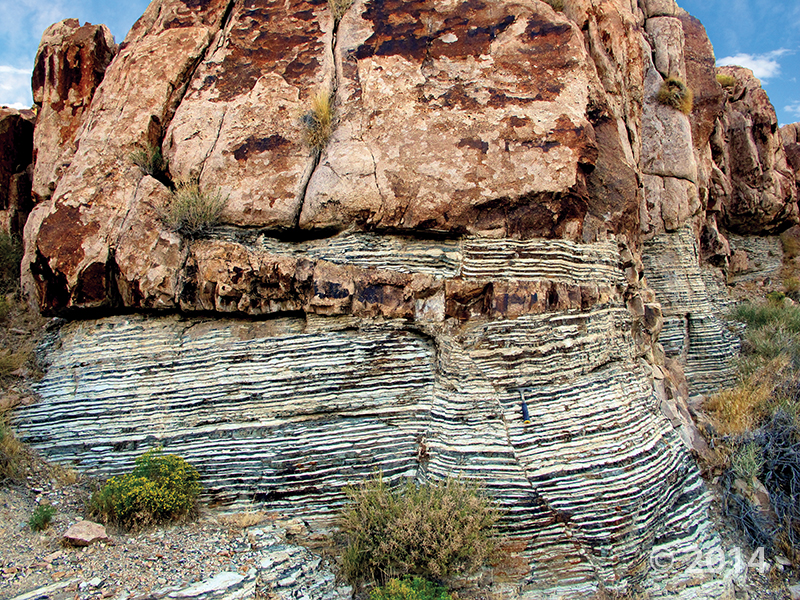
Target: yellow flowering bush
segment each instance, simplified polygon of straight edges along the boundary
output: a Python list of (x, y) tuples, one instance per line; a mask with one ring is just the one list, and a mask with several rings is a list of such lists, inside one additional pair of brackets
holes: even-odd
[(136, 459), (133, 471), (129, 474), (109, 479), (103, 487), (93, 495), (91, 502), (91, 512), (109, 523), (117, 524), (127, 528), (138, 528), (154, 523), (160, 523), (185, 517), (194, 512), (196, 500), (200, 490), (199, 476), (195, 468), (178, 455), (163, 453), (160, 448), (154, 448)]

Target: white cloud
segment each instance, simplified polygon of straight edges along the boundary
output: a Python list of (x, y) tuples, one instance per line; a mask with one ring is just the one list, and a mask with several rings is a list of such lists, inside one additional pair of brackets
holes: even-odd
[(800, 118), (800, 101), (796, 101), (791, 104), (784, 107), (784, 111), (791, 114), (795, 115), (796, 117)]
[(30, 108), (32, 103), (31, 84), (31, 79), (32, 71), (27, 69), (21, 69), (5, 65), (0, 65), (0, 104), (5, 105), (9, 105), (18, 109), (20, 104), (24, 108)]
[(717, 61), (717, 66), (730, 66), (732, 65), (741, 66), (752, 70), (754, 75), (761, 80), (766, 80), (778, 76), (781, 71), (781, 66), (777, 59), (790, 51), (782, 48), (765, 54), (751, 54), (741, 53), (731, 56), (722, 58)]

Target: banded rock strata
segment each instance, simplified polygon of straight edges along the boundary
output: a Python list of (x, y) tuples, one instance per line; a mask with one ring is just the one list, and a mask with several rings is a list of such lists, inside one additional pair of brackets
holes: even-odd
[[(78, 146), (49, 198), (42, 198), (26, 224), (24, 287), (43, 312), (71, 317), (113, 316), (68, 323), (44, 350), (48, 371), (37, 388), (43, 402), (20, 411), (20, 435), (55, 458), (102, 476), (122, 472), (141, 450), (157, 442), (188, 457), (202, 471), (208, 498), (227, 503), (254, 501), (326, 521), (342, 503), (342, 488), (380, 467), (389, 478), (439, 479), (455, 473), (480, 480), (507, 511), (503, 526), (515, 552), (514, 593), (524, 598), (589, 596), (601, 586), (622, 590), (641, 582), (657, 596), (679, 588), (684, 597), (718, 597), (727, 590), (724, 578), (692, 580), (681, 567), (694, 549), (721, 549), (707, 517), (708, 498), (687, 447), (692, 442), (681, 402), (681, 363), (694, 390), (705, 391), (731, 372), (726, 360), (737, 351), (711, 301), (700, 255), (727, 267), (732, 249), (726, 235), (742, 211), (719, 195), (733, 185), (728, 138), (751, 139), (759, 117), (735, 121), (732, 111), (750, 115), (756, 88), (735, 100), (716, 83), (712, 50), (701, 25), (670, 0), (569, 0), (561, 13), (539, 0), (508, 2), (359, 0), (338, 20), (323, 0), (204, 1), (156, 0), (131, 30), (81, 115), (74, 139)], [(190, 240), (164, 228), (158, 214), (171, 195), (165, 183), (141, 174), (127, 156), (140, 146), (157, 145), (169, 159), (172, 180), (191, 179), (230, 196), (221, 226)], [(326, 148), (313, 152), (302, 143), (312, 98), (320, 92), (332, 95), (336, 127)], [(677, 74), (697, 90), (697, 108), (688, 116), (655, 101), (662, 80)], [(778, 230), (796, 218), (796, 196), (780, 184), (759, 227)], [(647, 557), (654, 549), (675, 552), (676, 567), (665, 573), (651, 571)], [(769, 158), (758, 154), (762, 173), (780, 162), (779, 149), (768, 139)], [(768, 173), (747, 187), (753, 195), (773, 181)], [(528, 426), (519, 417), (523, 398), (534, 419)]]

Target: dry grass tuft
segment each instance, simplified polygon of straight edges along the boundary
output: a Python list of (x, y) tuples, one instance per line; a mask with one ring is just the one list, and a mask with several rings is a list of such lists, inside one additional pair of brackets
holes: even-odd
[(19, 288), (20, 265), (23, 255), (21, 240), (4, 232), (0, 232), (0, 295), (15, 293)]
[(168, 169), (168, 161), (164, 158), (160, 146), (147, 145), (149, 146), (138, 148), (129, 155), (130, 160), (140, 169), (142, 173), (161, 180), (165, 175)]
[(738, 82), (734, 76), (722, 73), (716, 74), (716, 79), (719, 84), (724, 87), (732, 87)]
[(353, 4), (353, 0), (328, 0), (329, 6), (334, 17), (335, 22), (338, 23), (347, 11)]
[(659, 102), (665, 105), (670, 106), (688, 115), (692, 111), (693, 105), (693, 94), (683, 81), (674, 77), (668, 77), (662, 84), (657, 94), (657, 98)]
[(268, 517), (267, 512), (263, 511), (250, 511), (246, 512), (236, 513), (221, 517), (224, 524), (230, 527), (238, 529), (244, 529), (258, 525), (264, 522)]
[(781, 383), (783, 375), (788, 371), (789, 359), (780, 355), (758, 368), (741, 380), (737, 386), (719, 391), (708, 399), (705, 406), (711, 417), (716, 431), (721, 435), (742, 434), (755, 429), (769, 413), (773, 393)]
[(14, 481), (23, 479), (25, 475), (31, 471), (35, 458), (31, 451), (17, 439), (10, 425), (8, 415), (4, 411), (0, 416), (0, 481), (10, 480)]
[(304, 143), (315, 152), (319, 153), (327, 144), (333, 132), (334, 118), (334, 113), (331, 94), (324, 92), (319, 92), (312, 98), (310, 110), (305, 113), (301, 118), (303, 129), (303, 133)]
[(201, 190), (198, 182), (193, 181), (189, 182), (180, 182), (175, 189), (167, 206), (162, 209), (160, 215), (162, 220), (170, 229), (191, 237), (196, 235), (219, 223), (223, 211), (227, 203), (228, 197), (222, 195), (221, 190)]

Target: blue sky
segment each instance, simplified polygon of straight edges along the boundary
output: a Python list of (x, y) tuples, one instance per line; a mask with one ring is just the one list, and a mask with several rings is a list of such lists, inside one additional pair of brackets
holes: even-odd
[[(800, 121), (800, 0), (677, 0), (680, 5), (703, 22), (713, 43), (718, 64), (738, 64), (751, 68), (761, 80), (775, 107), (780, 124)], [(148, 0), (127, 0), (121, 3), (110, 0), (0, 0), (0, 105), (31, 106), (30, 75), (41, 34), (48, 25), (64, 18), (72, 17), (93, 23), (104, 23), (109, 26), (117, 42), (121, 42), (131, 26), (147, 7)]]

